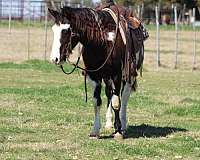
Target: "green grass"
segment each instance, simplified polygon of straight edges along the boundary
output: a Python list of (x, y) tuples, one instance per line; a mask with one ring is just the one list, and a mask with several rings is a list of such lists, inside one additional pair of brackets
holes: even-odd
[[(109, 137), (112, 131), (107, 131), (102, 127), (101, 133), (104, 139), (94, 140), (89, 139), (88, 136), (93, 123), (93, 115), (92, 96), (89, 94), (89, 102), (85, 103), (84, 87), (83, 78), (78, 72), (68, 76), (64, 75), (58, 67), (47, 62), (36, 60), (31, 60), (21, 64), (9, 63), (1, 63), (0, 67), (0, 155), (1, 159), (21, 159), (38, 159), (44, 160), (57, 159), (61, 160), (68, 159), (153, 159), (157, 160), (162, 159), (187, 159), (196, 160), (200, 159), (200, 90), (200, 79), (199, 72), (179, 71), (160, 71), (154, 72), (145, 70), (143, 78), (139, 78), (139, 86), (137, 92), (132, 94), (129, 102), (128, 111), (128, 123), (127, 138), (123, 140), (115, 140)], [(101, 121), (103, 126), (105, 124), (106, 100), (105, 94), (102, 92), (103, 104), (101, 111)], [(88, 94), (91, 93), (91, 89), (88, 85)], [(72, 68), (65, 66), (68, 71)]]
[[(11, 62), (0, 63), (0, 68), (5, 69), (25, 69), (38, 70), (46, 72), (52, 72), (59, 71), (59, 67), (57, 67), (53, 65), (47, 61), (43, 61), (35, 59), (31, 60), (29, 60), (24, 62), (20, 64), (15, 63)], [(71, 66), (67, 66), (66, 71), (70, 71), (74, 68)]]

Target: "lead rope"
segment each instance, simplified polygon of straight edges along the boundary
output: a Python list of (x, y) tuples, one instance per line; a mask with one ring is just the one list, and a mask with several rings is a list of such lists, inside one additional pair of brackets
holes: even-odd
[(85, 100), (87, 104), (87, 74), (85, 72), (84, 78), (85, 90)]

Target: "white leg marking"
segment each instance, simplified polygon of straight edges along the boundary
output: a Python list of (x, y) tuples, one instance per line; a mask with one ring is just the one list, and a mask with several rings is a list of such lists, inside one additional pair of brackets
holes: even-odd
[[(97, 106), (97, 99), (95, 98), (93, 99), (94, 109), (95, 114), (94, 119), (94, 123), (93, 128), (90, 134), (90, 136), (94, 137), (99, 136), (100, 132), (101, 125), (100, 118), (100, 106)], [(88, 78), (92, 84), (93, 88), (93, 94), (95, 90), (95, 89), (97, 85), (98, 84), (94, 81), (92, 81), (88, 76)]]
[(126, 83), (124, 87), (123, 94), (122, 92), (121, 105), (121, 117), (122, 131), (125, 130), (126, 130), (126, 113), (128, 100), (130, 96), (131, 92), (131, 84), (127, 83)]
[(112, 104), (112, 107), (117, 110), (117, 108), (118, 110), (120, 106), (119, 101), (119, 96), (115, 95), (113, 95), (111, 100)]
[(110, 129), (111, 129), (113, 125), (112, 122), (112, 108), (111, 103), (110, 103), (107, 109), (106, 116), (106, 121), (105, 128)]
[(91, 134), (91, 136), (99, 136), (100, 132), (101, 125), (100, 120), (100, 106), (95, 105), (94, 107), (95, 115), (94, 120), (94, 124)]

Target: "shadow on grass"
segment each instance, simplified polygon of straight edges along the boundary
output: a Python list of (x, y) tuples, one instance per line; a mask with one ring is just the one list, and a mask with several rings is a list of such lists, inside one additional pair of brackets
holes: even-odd
[(185, 132), (189, 130), (187, 130), (182, 128), (168, 127), (157, 127), (149, 125), (143, 124), (142, 125), (136, 126), (128, 126), (126, 133), (125, 138), (136, 138), (145, 137), (150, 138), (163, 137), (167, 137), (165, 136), (172, 134), (170, 133), (181, 132)]
[[(183, 99), (179, 102), (182, 103), (190, 103), (194, 104), (195, 103), (196, 104), (200, 104), (200, 101), (198, 100), (187, 97)], [(198, 83), (197, 85), (199, 85)], [(194, 86), (195, 86), (195, 85), (194, 84)]]
[[(142, 125), (136, 126), (128, 126), (128, 127), (124, 136), (124, 139), (133, 138), (137, 138), (144, 137), (151, 138), (166, 137), (166, 136), (176, 132), (185, 132), (189, 130), (187, 130), (182, 128), (168, 127), (157, 127), (149, 125), (143, 124)], [(114, 138), (113, 135), (113, 134), (109, 135), (104, 135), (99, 138), (101, 139), (110, 139)]]

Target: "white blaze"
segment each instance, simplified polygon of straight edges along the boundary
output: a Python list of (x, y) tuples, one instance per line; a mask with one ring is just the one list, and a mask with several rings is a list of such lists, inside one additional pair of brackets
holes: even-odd
[[(64, 29), (68, 29), (70, 28), (70, 24), (59, 24), (61, 25), (54, 24), (52, 28), (54, 36), (53, 42), (51, 55), (50, 57), (51, 61), (58, 64), (60, 61), (60, 49), (61, 45), (60, 41), (61, 37), (61, 31)], [(57, 62), (56, 60), (57, 58)]]

